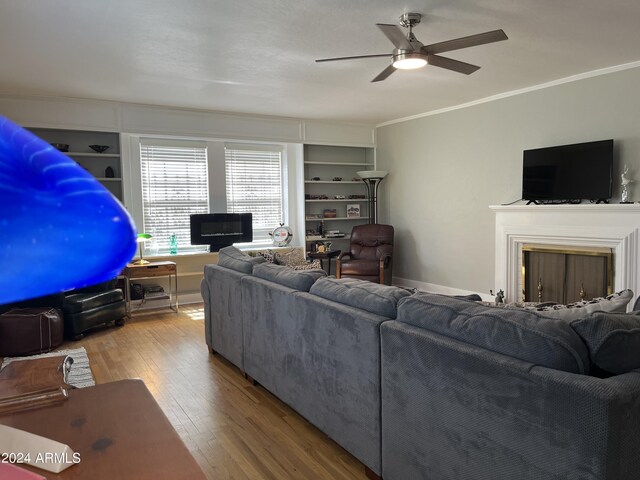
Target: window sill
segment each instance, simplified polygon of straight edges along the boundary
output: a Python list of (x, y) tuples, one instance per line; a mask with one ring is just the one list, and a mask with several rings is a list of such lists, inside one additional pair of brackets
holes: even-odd
[[(215, 257), (219, 254), (216, 252), (180, 252), (174, 255), (168, 254), (148, 255), (144, 255), (144, 259), (151, 261), (170, 261), (177, 258)], [(256, 244), (252, 245), (247, 244), (236, 247), (243, 252), (269, 250), (288, 250), (298, 248), (294, 245), (290, 245), (285, 247), (278, 247), (271, 244)]]
[(203, 252), (180, 252), (174, 255), (170, 254), (147, 255), (143, 255), (145, 260), (154, 261), (171, 261), (172, 259), (188, 257), (191, 258), (201, 256), (210, 256), (217, 255), (217, 253)]

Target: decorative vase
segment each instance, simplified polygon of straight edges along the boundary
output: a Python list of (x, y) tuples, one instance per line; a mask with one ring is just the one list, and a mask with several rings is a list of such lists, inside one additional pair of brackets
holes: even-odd
[(178, 243), (177, 236), (174, 232), (170, 237), (169, 242), (169, 253), (172, 255), (176, 255), (178, 251)]

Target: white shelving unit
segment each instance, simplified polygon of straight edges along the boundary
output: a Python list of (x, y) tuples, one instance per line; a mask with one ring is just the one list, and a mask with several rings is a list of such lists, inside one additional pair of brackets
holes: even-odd
[[(355, 172), (374, 169), (374, 149), (367, 147), (345, 147), (321, 145), (305, 145), (304, 151), (305, 216), (306, 232), (306, 249), (310, 250), (314, 242), (332, 242), (332, 249), (347, 250), (351, 230), (355, 225), (368, 223), (368, 202), (366, 186)], [(343, 237), (329, 238), (318, 235), (318, 229), (321, 224), (324, 232), (337, 230), (346, 235)], [(353, 204), (360, 205), (360, 217), (348, 217), (347, 206)], [(336, 210), (336, 217), (331, 218), (323, 216), (325, 210)], [(347, 198), (351, 195), (360, 195), (364, 198)], [(329, 198), (317, 199), (311, 197), (321, 195)], [(320, 214), (321, 218), (309, 218)], [(333, 179), (340, 176), (340, 182)], [(312, 180), (315, 176), (318, 180)]]
[[(69, 145), (69, 152), (62, 152), (71, 158), (90, 173), (112, 193), (118, 200), (123, 201), (122, 178), (122, 163), (121, 159), (119, 133), (111, 132), (32, 128), (29, 130), (47, 142), (65, 144)], [(108, 145), (109, 149), (101, 154), (92, 150), (88, 145)], [(108, 168), (113, 172), (113, 177), (106, 177)]]

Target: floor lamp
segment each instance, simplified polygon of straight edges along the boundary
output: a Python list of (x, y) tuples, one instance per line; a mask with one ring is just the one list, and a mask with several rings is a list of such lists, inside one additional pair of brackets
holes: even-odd
[(373, 170), (371, 171), (359, 171), (356, 173), (360, 176), (367, 187), (368, 193), (368, 208), (369, 224), (377, 224), (377, 193), (379, 184), (388, 173), (387, 171), (381, 171)]

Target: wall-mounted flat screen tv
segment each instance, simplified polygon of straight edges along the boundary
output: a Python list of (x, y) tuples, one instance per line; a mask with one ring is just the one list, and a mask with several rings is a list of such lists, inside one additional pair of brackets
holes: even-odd
[(523, 169), (522, 198), (530, 201), (543, 203), (548, 202), (574, 202), (578, 203), (582, 200), (605, 201), (612, 197), (613, 139), (599, 141), (527, 150), (523, 151)]
[(192, 214), (190, 217), (190, 223), (191, 245), (210, 245), (210, 252), (216, 252), (221, 248), (237, 243), (253, 242), (252, 213), (210, 213), (208, 214)]

